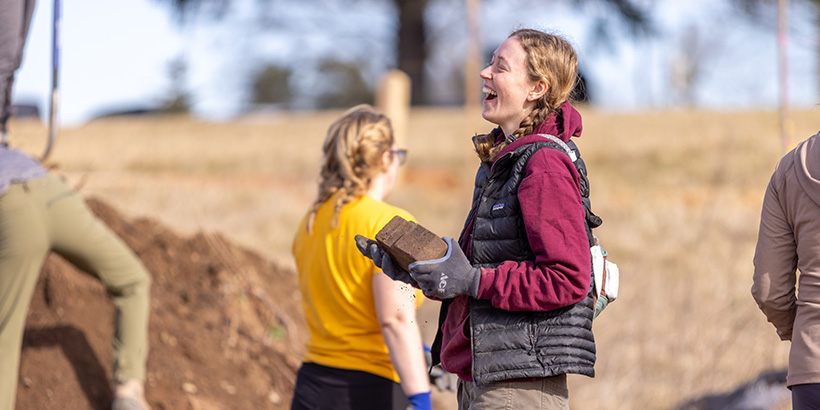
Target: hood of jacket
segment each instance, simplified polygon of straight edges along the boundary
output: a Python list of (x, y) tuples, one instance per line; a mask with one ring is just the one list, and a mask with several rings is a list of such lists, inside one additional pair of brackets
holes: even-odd
[[(534, 128), (532, 133), (516, 140), (511, 143), (499, 153), (499, 157), (523, 145), (538, 141), (545, 140), (538, 134), (547, 134), (555, 136), (565, 142), (569, 141), (571, 137), (580, 137), (583, 129), (581, 114), (567, 101), (560, 106), (557, 110), (549, 114), (543, 123)], [(497, 134), (496, 139), (497, 142), (503, 141), (505, 137), (499, 127), (492, 131)]]
[(797, 145), (794, 150), (793, 161), (794, 171), (801, 186), (808, 196), (820, 207), (820, 132)]

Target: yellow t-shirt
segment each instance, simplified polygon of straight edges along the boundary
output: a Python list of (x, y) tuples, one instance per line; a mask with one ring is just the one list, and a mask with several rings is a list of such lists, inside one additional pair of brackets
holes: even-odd
[[(338, 227), (331, 228), (335, 199), (335, 195), (320, 207), (317, 213), (312, 235), (307, 233), (306, 226), (307, 215), (301, 222), (294, 239), (292, 250), (297, 265), (303, 308), (310, 334), (304, 361), (331, 367), (364, 371), (399, 382), (381, 333), (374, 302), (372, 281), (374, 274), (383, 274), (371, 261), (360, 253), (356, 246), (354, 238), (357, 234), (373, 239), (378, 231), (396, 215), (408, 220), (414, 220), (408, 212), (366, 196), (355, 198), (340, 210)], [(421, 295), (416, 293), (417, 304), (421, 302)]]

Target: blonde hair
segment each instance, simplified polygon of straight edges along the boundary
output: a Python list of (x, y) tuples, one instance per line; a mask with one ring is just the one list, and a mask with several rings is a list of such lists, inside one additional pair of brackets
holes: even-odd
[[(546, 80), (548, 89), (546, 93), (537, 101), (533, 110), (520, 124), (518, 129), (513, 133), (514, 137), (519, 138), (532, 133), (535, 128), (545, 121), (548, 115), (556, 110), (568, 100), (577, 80), (577, 56), (571, 44), (562, 38), (558, 36), (531, 29), (519, 29), (510, 34), (509, 38), (517, 38), (527, 55), (527, 66), (529, 78), (533, 81)], [(475, 141), (476, 152), (483, 161), (494, 161), (497, 156), (509, 143), (505, 140), (496, 145), (495, 134), (490, 134), (476, 136)]]
[(339, 193), (335, 200), (334, 215), (331, 224), (332, 228), (338, 226), (339, 213), (342, 207), (356, 197), (364, 195), (370, 186), (371, 178), (384, 170), (383, 159), (384, 153), (390, 150), (394, 142), (394, 135), (390, 121), (385, 115), (377, 113), (371, 106), (362, 104), (351, 108), (330, 125), (323, 146), (323, 162), (319, 179), (318, 195), (310, 210), (306, 228), (312, 233), (318, 209), (335, 194)]

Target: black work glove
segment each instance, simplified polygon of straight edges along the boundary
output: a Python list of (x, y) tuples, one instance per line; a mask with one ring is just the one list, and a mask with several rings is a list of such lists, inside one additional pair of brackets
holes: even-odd
[(440, 364), (431, 368), (429, 372), (429, 378), (430, 384), (436, 387), (440, 392), (449, 391), (456, 392), (458, 388), (458, 376), (444, 370)]
[(447, 299), (462, 295), (469, 295), (477, 298), (481, 274), (480, 269), (472, 266), (464, 254), (457, 242), (450, 238), (444, 236), (443, 240), (448, 244), (448, 251), (444, 257), (432, 260), (414, 262), (409, 265), (410, 275), (416, 282), (426, 296), (442, 299)]
[(391, 279), (405, 283), (417, 288), (420, 287), (412, 278), (408, 271), (402, 268), (390, 257), (389, 253), (380, 247), (376, 241), (365, 237), (361, 235), (356, 235), (355, 239), (357, 247), (362, 254), (373, 261), (375, 265), (383, 271)]

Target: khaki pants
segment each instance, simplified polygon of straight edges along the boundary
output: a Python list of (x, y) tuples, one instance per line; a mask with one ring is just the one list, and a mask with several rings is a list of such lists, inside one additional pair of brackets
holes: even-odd
[(0, 198), (0, 410), (12, 410), (14, 406), (24, 325), (30, 300), (44, 261), (50, 251), (54, 251), (79, 268), (99, 279), (105, 286), (114, 303), (116, 324), (113, 346), (115, 360), (113, 374), (115, 380), (134, 378), (144, 380), (147, 354), (147, 330), (149, 311), (150, 276), (133, 252), (88, 209), (80, 195), (58, 178), (48, 175), (23, 183), (14, 183)]
[(457, 397), (459, 410), (568, 410), (569, 406), (566, 374), (553, 377), (545, 378), (527, 382), (498, 382), (483, 386), (477, 386), (472, 382), (465, 382), (459, 378)]

